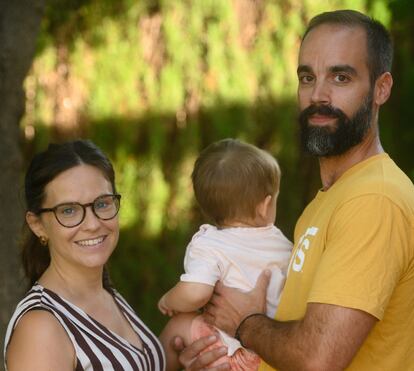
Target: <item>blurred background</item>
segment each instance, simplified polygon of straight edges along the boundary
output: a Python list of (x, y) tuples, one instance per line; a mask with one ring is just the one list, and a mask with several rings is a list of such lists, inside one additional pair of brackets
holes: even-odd
[[(414, 115), (411, 105), (414, 101), (414, 2), (406, 0), (389, 1), (381, 0), (163, 0), (66, 0), (45, 2), (33, 63), (24, 81), (25, 111), (19, 126), (20, 147), (23, 170), (34, 153), (44, 149), (50, 141), (56, 142), (79, 137), (90, 138), (107, 153), (115, 165), (118, 190), (122, 195), (120, 243), (109, 264), (113, 283), (149, 326), (158, 334), (166, 320), (155, 307), (159, 297), (176, 282), (181, 273), (184, 250), (191, 236), (203, 221), (194, 199), (190, 179), (193, 163), (200, 150), (213, 141), (227, 137), (242, 139), (267, 150), (278, 159), (283, 173), (276, 223), (291, 240), (296, 219), (320, 185), (317, 163), (299, 150), (296, 99), (296, 64), (301, 35), (311, 17), (323, 11), (346, 8), (363, 11), (384, 23), (391, 31), (395, 41), (394, 84), (392, 96), (380, 114), (381, 138), (386, 151), (413, 180)], [(18, 197), (22, 204), (21, 187)]]

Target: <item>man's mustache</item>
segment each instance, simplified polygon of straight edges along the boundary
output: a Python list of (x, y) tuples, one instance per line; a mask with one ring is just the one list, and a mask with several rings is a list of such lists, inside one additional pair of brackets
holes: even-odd
[(301, 111), (300, 116), (300, 120), (302, 123), (304, 119), (306, 121), (308, 120), (310, 116), (317, 114), (336, 118), (341, 118), (346, 119), (347, 117), (343, 111), (331, 105), (318, 105), (312, 104), (305, 109)]

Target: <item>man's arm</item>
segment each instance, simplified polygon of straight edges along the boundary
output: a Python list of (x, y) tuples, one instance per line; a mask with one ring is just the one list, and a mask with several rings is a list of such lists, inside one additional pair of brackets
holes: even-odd
[(309, 303), (305, 317), (302, 321), (280, 322), (261, 316), (254, 316), (246, 320), (239, 330), (240, 339), (246, 347), (255, 351), (264, 360), (269, 364), (283, 370), (343, 370), (348, 366), (376, 322), (376, 318), (363, 311), (326, 304)]
[[(342, 370), (349, 364), (376, 322), (376, 318), (365, 312), (359, 310), (332, 305), (315, 303), (309, 303), (304, 317), (301, 321), (280, 322), (261, 316), (253, 316), (245, 320), (239, 329), (239, 336), (243, 344), (254, 351), (271, 366), (284, 370)], [(243, 293), (238, 290), (228, 288), (220, 284), (215, 287), (217, 291), (213, 296), (207, 308), (206, 320), (230, 334), (234, 335), (238, 324), (251, 313), (263, 313), (262, 306), (269, 278), (262, 274), (259, 279), (255, 289), (247, 293)]]

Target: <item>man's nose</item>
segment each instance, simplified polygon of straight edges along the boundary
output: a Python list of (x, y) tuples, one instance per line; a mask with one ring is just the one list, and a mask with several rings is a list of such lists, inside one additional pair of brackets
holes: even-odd
[(329, 84), (322, 80), (315, 82), (312, 89), (311, 99), (311, 103), (313, 104), (320, 105), (326, 105), (331, 104), (331, 94)]

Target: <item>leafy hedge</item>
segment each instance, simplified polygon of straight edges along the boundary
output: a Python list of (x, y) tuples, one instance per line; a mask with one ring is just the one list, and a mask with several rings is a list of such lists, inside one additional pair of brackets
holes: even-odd
[(91, 138), (110, 156), (116, 166), (118, 190), (122, 193), (121, 238), (110, 265), (112, 277), (117, 287), (155, 331), (159, 331), (165, 321), (156, 309), (157, 299), (179, 278), (185, 246), (203, 220), (194, 201), (189, 177), (195, 157), (204, 146), (220, 138), (235, 137), (251, 142), (271, 152), (280, 162), (283, 174), (277, 224), (291, 239), (295, 220), (320, 184), (316, 161), (300, 153), (297, 139), (296, 110), (296, 61), (301, 35), (308, 20), (319, 11), (350, 7), (374, 15), (393, 29), (397, 43), (394, 97), (383, 112), (383, 141), (387, 149), (408, 174), (414, 177), (414, 168), (409, 146), (413, 143), (412, 112), (409, 108), (413, 98), (413, 41), (409, 36), (413, 26), (411, 2), (363, 1), (321, 1), (269, 0), (253, 2), (248, 0), (159, 1), (108, 0), (66, 1), (49, 3), (39, 40), (38, 54), (26, 83), (27, 111), (22, 124), (24, 139), (23, 147), (27, 158), (53, 140), (57, 141), (79, 136)]

